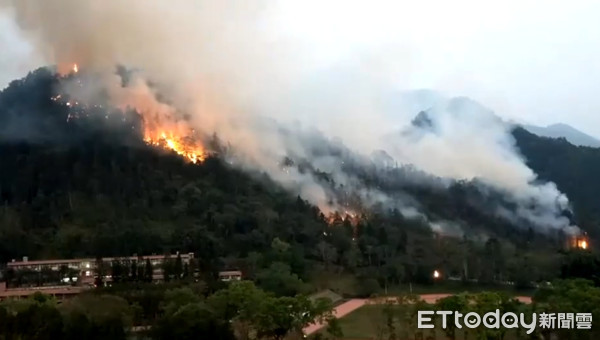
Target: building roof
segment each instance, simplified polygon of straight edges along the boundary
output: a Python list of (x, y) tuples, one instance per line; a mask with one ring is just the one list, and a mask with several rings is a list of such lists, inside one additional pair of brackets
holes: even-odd
[(219, 276), (225, 276), (238, 275), (242, 275), (242, 272), (240, 271), (221, 271), (220, 273), (219, 271)]
[(89, 288), (77, 286), (57, 286), (53, 287), (42, 287), (20, 288), (8, 289), (4, 291), (0, 291), (0, 298), (17, 297), (22, 297), (32, 295), (37, 292), (41, 292), (45, 294), (54, 295), (65, 295), (78, 294)]
[[(97, 260), (93, 258), (79, 258), (77, 259), (60, 259), (24, 261), (16, 261), (7, 263), (7, 267), (24, 266), (47, 265), (60, 265), (76, 263), (87, 262), (93, 263)], [(145, 256), (114, 257), (106, 257), (102, 258), (102, 262), (110, 262), (116, 260), (136, 260), (140, 259), (147, 260), (145, 259), (154, 260), (161, 260), (165, 258), (165, 255), (147, 255)], [(193, 258), (193, 253), (188, 254), (178, 254), (183, 258)], [(170, 257), (174, 259), (177, 257), (177, 254), (173, 255), (171, 253)]]

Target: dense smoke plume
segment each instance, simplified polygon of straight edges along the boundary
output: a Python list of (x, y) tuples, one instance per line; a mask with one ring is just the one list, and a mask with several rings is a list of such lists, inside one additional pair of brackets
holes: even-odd
[[(390, 105), (391, 99), (410, 72), (410, 54), (403, 45), (377, 46), (350, 53), (343, 59), (327, 63), (315, 57), (314, 46), (277, 32), (279, 2), (263, 1), (177, 1), (113, 0), (97, 1), (75, 0), (0, 0), (4, 14), (14, 19), (33, 48), (31, 57), (56, 66), (60, 72), (69, 72), (75, 62), (80, 70), (99, 75), (104, 81), (94, 89), (65, 88), (82, 100), (91, 100), (105, 88), (112, 103), (121, 107), (130, 107), (158, 117), (160, 124), (173, 124), (178, 130), (190, 127), (207, 135), (215, 133), (239, 153), (238, 164), (269, 173), (274, 179), (327, 211), (331, 200), (329, 190), (311, 174), (292, 167), (282, 168), (280, 160), (291, 154), (310, 161), (317, 168), (332, 175), (335, 182), (356, 191), (367, 204), (379, 202), (389, 203), (409, 215), (418, 215), (418, 207), (409, 200), (389, 196), (374, 189), (366, 190), (358, 179), (342, 171), (345, 159), (317, 152), (323, 143), (310, 137), (314, 128), (327, 137), (336, 137), (353, 152), (352, 159), (367, 162), (372, 151), (383, 150), (400, 164), (411, 164), (433, 175), (456, 179), (478, 179), (510, 194), (519, 207), (516, 213), (498, 209), (497, 213), (507, 218), (523, 218), (544, 228), (564, 228), (569, 222), (559, 215), (569, 202), (552, 184), (534, 184), (536, 176), (517, 153), (506, 125), (473, 105), (444, 101), (432, 109), (433, 131), (399, 132), (417, 112), (402, 104)], [(126, 86), (115, 72), (116, 64), (137, 69)], [(188, 114), (191, 120), (182, 124), (180, 112)], [(333, 202), (332, 210), (344, 209)], [(158, 100), (159, 94), (168, 100)]]

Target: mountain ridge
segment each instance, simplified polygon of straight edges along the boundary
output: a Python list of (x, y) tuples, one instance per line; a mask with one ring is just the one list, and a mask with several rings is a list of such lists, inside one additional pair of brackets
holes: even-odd
[(542, 137), (557, 138), (563, 138), (572, 144), (578, 146), (585, 146), (597, 148), (600, 148), (600, 140), (573, 127), (564, 123), (555, 123), (544, 127), (528, 124), (521, 124), (522, 127), (530, 132)]

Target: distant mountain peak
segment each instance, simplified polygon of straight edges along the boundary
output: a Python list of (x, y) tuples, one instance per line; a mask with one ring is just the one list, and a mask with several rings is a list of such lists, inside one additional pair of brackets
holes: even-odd
[(570, 143), (577, 146), (600, 147), (600, 140), (581, 131), (565, 123), (555, 123), (545, 127), (523, 124), (521, 126), (530, 132), (539, 136), (553, 138), (564, 138)]
[(429, 129), (434, 128), (439, 119), (449, 118), (464, 121), (469, 121), (476, 120), (482, 122), (502, 122), (502, 119), (491, 110), (478, 102), (468, 97), (453, 97), (437, 103), (433, 107), (420, 111), (411, 122), (411, 125), (423, 129)]
[(433, 122), (430, 117), (426, 111), (420, 111), (417, 115), (412, 121), (412, 125), (421, 128), (430, 128), (433, 126)]

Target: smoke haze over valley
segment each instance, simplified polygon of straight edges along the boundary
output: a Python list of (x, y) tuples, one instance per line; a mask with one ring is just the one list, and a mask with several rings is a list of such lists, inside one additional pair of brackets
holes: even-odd
[[(286, 21), (295, 6), (279, 2), (257, 1), (240, 4), (234, 1), (156, 2), (150, 4), (142, 0), (96, 2), (76, 0), (37, 1), (29, 0), (0, 0), (3, 15), (0, 26), (7, 28), (0, 43), (12, 46), (10, 54), (1, 60), (0, 67), (24, 73), (45, 65), (55, 65), (58, 73), (67, 76), (60, 81), (57, 91), (86, 106), (109, 105), (122, 109), (133, 108), (143, 116), (146, 125), (155, 127), (156, 132), (183, 136), (199, 133), (205, 140), (214, 134), (231, 147), (230, 162), (244, 169), (267, 173), (273, 180), (316, 205), (325, 213), (334, 212), (358, 214), (362, 209), (379, 205), (397, 209), (406, 217), (428, 219), (433, 230), (448, 229), (455, 233), (461, 221), (447, 221), (430, 216), (405, 187), (415, 185), (447, 190), (454, 182), (467, 181), (479, 188), (479, 194), (490, 199), (481, 203), (479, 209), (519, 226), (526, 222), (541, 231), (555, 230), (578, 231), (564, 214), (572, 208), (569, 200), (552, 181), (540, 179), (518, 150), (512, 131), (513, 126), (500, 117), (515, 116), (514, 112), (494, 111), (470, 98), (448, 96), (434, 92), (412, 90), (422, 76), (423, 66), (417, 66), (414, 44), (418, 37), (404, 33), (409, 27), (388, 27), (396, 18), (385, 19), (378, 28), (369, 20), (371, 13), (356, 17), (362, 7), (358, 1), (348, 5), (353, 14), (348, 17), (366, 23), (364, 32), (341, 32), (349, 25), (342, 25), (339, 32), (333, 28), (320, 40), (310, 40), (311, 34), (295, 30), (295, 21)], [(324, 16), (315, 18), (314, 27), (338, 15), (333, 9), (337, 3), (328, 0), (320, 7), (309, 1), (305, 6)], [(363, 172), (375, 167), (386, 185), (367, 186)], [(403, 183), (397, 190), (390, 190), (386, 175), (396, 182), (401, 175)], [(384, 32), (402, 32), (400, 42), (387, 39)], [(381, 14), (391, 3), (381, 1), (372, 10)], [(6, 83), (20, 75), (4, 73)], [(329, 49), (321, 48), (332, 40), (338, 43)], [(411, 165), (420, 171), (397, 170)], [(319, 173), (326, 173), (331, 182), (323, 181)], [(117, 73), (117, 66), (124, 66), (129, 71)], [(491, 106), (502, 108), (492, 97)], [(74, 63), (80, 71), (73, 75)], [(420, 35), (434, 34), (425, 29)], [(400, 19), (409, 16), (399, 12)]]

